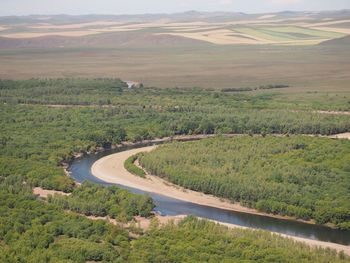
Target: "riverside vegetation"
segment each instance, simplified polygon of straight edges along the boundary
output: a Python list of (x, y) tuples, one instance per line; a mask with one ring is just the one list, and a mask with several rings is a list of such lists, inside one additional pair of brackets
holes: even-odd
[(136, 240), (131, 239), (126, 230), (103, 221), (93, 221), (73, 213), (66, 212), (58, 206), (40, 201), (33, 196), (29, 187), (20, 182), (9, 181), (1, 183), (0, 192), (1, 196), (0, 203), (1, 220), (0, 235), (0, 262), (84, 262), (88, 261), (101, 262), (226, 262), (238, 261), (257, 262), (270, 262), (274, 260), (281, 262), (327, 262), (342, 263), (348, 262), (348, 258), (341, 253), (337, 256), (334, 252), (322, 249), (315, 250), (296, 242), (263, 231), (243, 230), (236, 229), (232, 230), (207, 222), (203, 222), (193, 218), (187, 218), (179, 226), (171, 225), (163, 227), (155, 227)]
[(123, 190), (115, 186), (105, 187), (85, 182), (79, 187), (75, 188), (70, 196), (57, 195), (51, 196), (48, 199), (49, 203), (53, 203), (64, 209), (84, 214), (88, 216), (98, 216), (103, 217), (107, 216), (118, 219), (121, 222), (126, 222), (131, 220), (135, 216), (141, 216), (146, 217), (150, 216), (154, 206), (153, 202), (151, 198), (143, 195), (139, 195), (131, 194), (128, 190)]
[[(266, 232), (234, 230), (229, 231), (209, 223), (201, 223), (195, 219), (188, 219), (180, 225), (154, 229), (135, 241), (131, 239), (125, 229), (100, 221), (89, 221), (84, 215), (109, 216), (126, 222), (136, 215), (148, 216), (154, 205), (149, 198), (131, 194), (116, 187), (108, 188), (86, 184), (78, 187), (71, 178), (65, 176), (62, 165), (71, 161), (77, 153), (94, 152), (100, 147), (106, 148), (126, 140), (134, 141), (178, 134), (225, 133), (313, 133), (326, 134), (349, 131), (350, 121), (348, 116), (332, 116), (305, 111), (317, 109), (317, 103), (304, 104), (282, 103), (277, 99), (279, 95), (274, 93), (252, 94), (233, 94), (207, 90), (193, 89), (188, 90), (147, 88), (129, 90), (122, 81), (113, 79), (70, 79), (40, 80), (34, 79), (23, 81), (0, 81), (0, 122), (0, 262), (81, 262), (92, 261), (131, 262), (172, 261), (176, 254), (183, 262), (191, 261), (187, 255), (195, 253), (194, 262), (209, 256), (207, 251), (201, 251), (197, 246), (201, 243), (214, 251), (221, 251), (222, 242), (237, 247), (234, 254), (228, 250), (212, 254), (208, 260), (245, 260), (266, 262), (277, 253), (286, 262), (345, 262), (344, 255), (324, 250), (314, 251), (302, 245), (297, 249), (294, 243), (286, 239), (278, 238), (278, 243), (271, 243)], [(31, 189), (36, 186), (73, 193), (66, 197), (53, 196), (44, 202), (33, 195)], [(346, 103), (328, 100), (324, 104), (327, 109), (346, 108)], [(164, 255), (162, 249), (154, 249), (151, 256), (148, 247), (154, 245), (159, 248), (159, 242), (168, 244), (169, 253)], [(196, 239), (184, 241), (184, 233), (196, 233)], [(197, 249), (189, 251), (191, 245)], [(182, 241), (189, 245), (182, 246)]]
[(342, 141), (323, 138), (314, 138), (302, 136), (293, 136), (284, 138), (271, 136), (265, 137), (253, 137), (246, 136), (233, 138), (217, 138), (185, 143), (175, 143), (162, 146), (140, 158), (141, 164), (151, 173), (162, 177), (174, 183), (190, 189), (237, 201), (243, 205), (257, 209), (264, 212), (297, 217), (306, 220), (314, 219), (318, 224), (325, 224), (329, 223), (343, 229), (350, 229), (350, 165), (350, 141)]
[(131, 173), (140, 177), (145, 178), (146, 174), (145, 174), (144, 170), (135, 165), (135, 161), (143, 155), (141, 154), (136, 154), (132, 156), (131, 156), (124, 162), (124, 166), (126, 170), (127, 170)]

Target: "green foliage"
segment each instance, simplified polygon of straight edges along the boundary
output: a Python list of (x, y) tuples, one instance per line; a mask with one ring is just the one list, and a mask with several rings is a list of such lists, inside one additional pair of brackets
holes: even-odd
[(350, 215), (350, 173), (348, 164), (350, 159), (350, 141), (340, 141), (324, 138), (315, 138), (298, 136), (284, 137), (253, 137), (245, 136), (233, 138), (217, 138), (185, 143), (175, 143), (162, 146), (151, 152), (144, 155), (140, 160), (141, 164), (151, 173), (163, 177), (172, 182), (193, 190), (199, 191), (230, 199), (268, 213), (292, 216), (306, 220), (315, 219), (317, 223), (322, 224), (331, 223), (340, 228), (349, 229)]
[(124, 162), (124, 166), (126, 170), (135, 175), (139, 176), (143, 178), (145, 178), (145, 174), (144, 170), (135, 165), (135, 161), (141, 156), (144, 154), (136, 154), (132, 156), (131, 156)]
[[(127, 84), (117, 79), (81, 79), (77, 78), (73, 79), (65, 78), (67, 79), (32, 79), (24, 81), (4, 80), (0, 80), (0, 92), (1, 102), (12, 103), (35, 104), (51, 104), (72, 105), (90, 105), (94, 104), (99, 105), (107, 105), (111, 103), (108, 97), (119, 95), (123, 92), (123, 88), (127, 88)], [(104, 95), (95, 97), (90, 96), (94, 94), (98, 95), (100, 93)]]
[(58, 206), (40, 201), (32, 195), (29, 188), (16, 180), (6, 181), (1, 184), (0, 193), (0, 262), (85, 262), (89, 261), (104, 262), (207, 262), (233, 262), (246, 260), (264, 262), (347, 262), (348, 258), (341, 253), (342, 260), (337, 258), (335, 252), (321, 249), (314, 250), (300, 243), (261, 231), (245, 230), (229, 230), (224, 227), (190, 217), (181, 222), (179, 226), (170, 225), (158, 229), (158, 222), (153, 221), (150, 231), (136, 240), (131, 241), (126, 231), (118, 227), (103, 221), (93, 221), (81, 216), (70, 213), (66, 213)]
[(113, 128), (109, 128), (105, 131), (98, 131), (93, 133), (89, 133), (85, 138), (89, 141), (95, 142), (97, 146), (104, 147), (102, 148), (107, 148), (111, 147), (112, 144), (118, 144), (126, 140), (127, 139), (127, 135), (125, 129), (120, 127), (117, 127)]
[(178, 227), (171, 224), (152, 231), (147, 235), (132, 242), (133, 249), (129, 258), (130, 262), (214, 262), (282, 262), (294, 263), (305, 262), (346, 262), (347, 259), (336, 258), (334, 253), (323, 249), (313, 250), (306, 246), (288, 239), (262, 231), (235, 229), (229, 229), (225, 227), (217, 225), (211, 222), (200, 220), (188, 216)]
[[(201, 89), (164, 89), (148, 88), (129, 90), (122, 81), (114, 79), (34, 79), (24, 81), (0, 80), (0, 262), (80, 262), (93, 261), (116, 262), (172, 262), (178, 251), (182, 253), (181, 242), (186, 242), (186, 236), (192, 237), (191, 228), (169, 227), (163, 230), (156, 230), (156, 223), (152, 223), (152, 231), (135, 242), (135, 249), (131, 244), (126, 231), (102, 221), (92, 221), (63, 209), (67, 209), (88, 215), (110, 216), (125, 221), (136, 215), (147, 216), (154, 206), (149, 197), (133, 195), (116, 187), (104, 188), (86, 183), (79, 187), (75, 185), (73, 180), (64, 174), (62, 164), (72, 161), (76, 153), (92, 153), (99, 147), (107, 147), (125, 140), (138, 141), (155, 137), (171, 136), (178, 134), (225, 133), (303, 133), (330, 134), (350, 130), (350, 118), (346, 116), (332, 116), (307, 112), (294, 112), (285, 108), (309, 109), (316, 106), (305, 102), (300, 106), (278, 102), (278, 95), (265, 93), (261, 95), (235, 94), (225, 94)], [(349, 166), (340, 159), (335, 162), (337, 168), (329, 174), (334, 182), (320, 180), (322, 187), (330, 187), (329, 196), (314, 203), (319, 209), (312, 212), (319, 222), (328, 222), (330, 218), (341, 227), (350, 228), (347, 220), (347, 208), (337, 196), (346, 189), (338, 185), (338, 170), (342, 171), (346, 188)], [(312, 200), (319, 192), (308, 191), (306, 196), (293, 195), (294, 204), (275, 203), (282, 200), (256, 200), (256, 206), (269, 207), (264, 201), (273, 203), (273, 209), (288, 209), (303, 214), (306, 210), (299, 210), (304, 207), (298, 203)], [(209, 250), (205, 251), (193, 243), (194, 248), (187, 253), (195, 255), (192, 261), (202, 262), (211, 257), (218, 262), (222, 258), (236, 259), (229, 251)], [(30, 193), (33, 186), (72, 192), (70, 197), (56, 196), (50, 198), (48, 203), (38, 200)], [(218, 242), (218, 235), (210, 227), (205, 229), (205, 240), (197, 239), (204, 246)], [(268, 241), (264, 250), (254, 246), (255, 253), (264, 253), (265, 260), (279, 261), (275, 248), (268, 252)], [(180, 244), (169, 252), (159, 255), (159, 243)], [(335, 255), (330, 259), (328, 251), (319, 262), (335, 262)], [(331, 101), (330, 106), (345, 108), (341, 100)], [(254, 189), (247, 188), (242, 196), (254, 194)], [(154, 258), (150, 256), (153, 240), (156, 248)], [(187, 261), (190, 256), (185, 258), (180, 253), (178, 258)], [(323, 208), (336, 207), (331, 213)], [(303, 208), (308, 209), (314, 205), (310, 203)], [(343, 149), (339, 145), (332, 151)], [(194, 234), (203, 235), (200, 229)], [(277, 182), (281, 176), (275, 174)], [(142, 244), (148, 244), (144, 251)], [(223, 192), (231, 191), (224, 187)], [(329, 171), (324, 170), (322, 177)], [(348, 193), (343, 194), (344, 201)], [(250, 198), (241, 198), (248, 202)], [(250, 238), (245, 244), (252, 242)]]
[(129, 221), (135, 216), (142, 216), (146, 217), (150, 215), (154, 207), (152, 199), (144, 195), (136, 195), (114, 186), (110, 187), (105, 187), (87, 182), (85, 182), (79, 187), (74, 189), (74, 190), (70, 196), (55, 195), (50, 197), (48, 201), (61, 207), (64, 209), (73, 211), (84, 214), (88, 216), (92, 215), (95, 216), (109, 216), (117, 219), (120, 221)]
[(225, 88), (220, 91), (225, 92), (244, 92), (251, 91), (262, 90), (275, 89), (279, 89), (288, 88), (289, 86), (290, 85), (281, 84), (277, 84), (275, 85), (265, 85), (257, 87), (250, 87), (232, 88)]
[(128, 235), (125, 230), (102, 221), (93, 221), (74, 214), (66, 213), (56, 205), (44, 203), (31, 194), (31, 190), (20, 181), (13, 179), (2, 182), (0, 186), (0, 249), (1, 253), (0, 258), (0, 262), (73, 262), (102, 261), (125, 262), (128, 256), (130, 247)]

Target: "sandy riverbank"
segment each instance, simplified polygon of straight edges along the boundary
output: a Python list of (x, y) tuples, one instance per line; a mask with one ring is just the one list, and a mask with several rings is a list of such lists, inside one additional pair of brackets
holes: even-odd
[(338, 139), (346, 139), (350, 140), (350, 132), (346, 132), (348, 133), (343, 133), (329, 136), (329, 138)]
[(124, 163), (126, 159), (135, 154), (142, 152), (148, 152), (156, 148), (158, 146), (147, 146), (149, 147), (144, 147), (121, 152), (104, 157), (94, 163), (91, 169), (93, 175), (106, 182), (118, 184), (162, 195), (180, 200), (197, 204), (234, 211), (274, 217), (282, 219), (291, 219), (285, 217), (270, 215), (259, 212), (256, 210), (244, 207), (237, 203), (232, 203), (228, 200), (221, 199), (217, 197), (186, 189), (179, 186), (175, 185), (156, 176), (150, 175), (146, 175), (146, 179), (134, 175), (128, 172), (124, 167)]
[(148, 152), (156, 148), (158, 146), (149, 146), (125, 151), (109, 155), (98, 160), (94, 163), (91, 169), (92, 174), (98, 178), (104, 181), (142, 190), (148, 192), (154, 193), (173, 198), (184, 201), (206, 206), (239, 212), (271, 217), (286, 220), (294, 220), (310, 224), (315, 224), (311, 221), (297, 220), (296, 218), (284, 216), (268, 214), (243, 206), (238, 203), (233, 203), (226, 199), (216, 197), (212, 195), (202, 193), (186, 189), (180, 186), (171, 183), (157, 176), (147, 174), (145, 178), (133, 175), (124, 168), (124, 162), (131, 156), (141, 152)]
[[(147, 174), (145, 179), (134, 175), (128, 172), (124, 167), (124, 162), (131, 156), (141, 152), (148, 152), (156, 148), (158, 146), (148, 146), (121, 152), (107, 156), (96, 161), (93, 165), (91, 169), (93, 175), (106, 182), (118, 184), (174, 198), (180, 200), (197, 204), (234, 211), (247, 213), (289, 220), (296, 220), (295, 218), (283, 216), (267, 214), (253, 209), (242, 206), (238, 203), (233, 203), (227, 200), (210, 195), (186, 189), (162, 179), (160, 177)], [(213, 137), (217, 135), (193, 135), (191, 136), (177, 136), (173, 138), (164, 138), (151, 141), (155, 143), (175, 140), (180, 141), (187, 141), (196, 140)], [(350, 133), (345, 133), (324, 137), (339, 139), (350, 139)], [(228, 134), (224, 137), (229, 137), (242, 136), (241, 134)], [(305, 223), (314, 224), (314, 221), (309, 221), (297, 220)], [(277, 136), (285, 136), (283, 135), (274, 135)]]

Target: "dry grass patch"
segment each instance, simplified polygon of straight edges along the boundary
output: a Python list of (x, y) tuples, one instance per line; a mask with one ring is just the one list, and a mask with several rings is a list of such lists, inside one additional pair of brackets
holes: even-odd
[(49, 36), (56, 36), (75, 37), (79, 37), (97, 34), (101, 32), (99, 32), (88, 30), (84, 31), (72, 31), (52, 32), (36, 32), (38, 33), (28, 32), (19, 33), (5, 34), (1, 35), (2, 37), (19, 39), (24, 38), (33, 38)]

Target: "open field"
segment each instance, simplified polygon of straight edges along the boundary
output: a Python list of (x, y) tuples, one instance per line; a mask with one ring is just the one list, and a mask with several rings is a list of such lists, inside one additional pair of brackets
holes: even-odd
[(317, 91), (349, 91), (350, 53), (350, 11), (321, 13), (285, 13), (250, 15), (223, 13), (189, 13), (170, 15), (106, 16), (91, 16), (73, 17), (69, 16), (35, 17), (0, 17), (0, 78), (26, 79), (33, 77), (118, 77), (143, 83), (148, 86), (171, 87), (235, 88), (282, 83), (290, 85), (284, 92)]
[[(326, 46), (300, 47), (240, 46), (218, 46), (198, 44), (191, 48), (192, 43), (187, 43), (175, 45), (169, 44), (168, 39), (160, 39), (162, 44), (151, 46), (128, 46), (110, 47), (50, 48), (4, 49), (0, 50), (0, 78), (27, 79), (33, 77), (110, 77), (119, 76), (123, 79), (135, 80), (149, 86), (166, 87), (191, 87), (195, 86), (206, 88), (235, 88), (280, 83), (289, 84), (291, 92), (312, 91), (349, 91), (350, 71), (350, 46), (344, 46), (342, 50)], [(123, 36), (117, 37), (119, 41), (129, 33), (122, 33)], [(126, 43), (136, 44), (132, 41), (126, 40)], [(150, 39), (143, 39), (144, 43)]]

